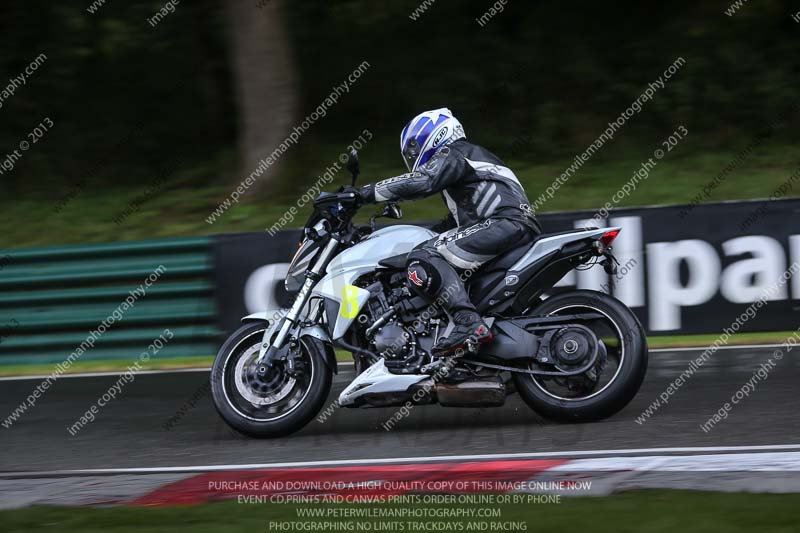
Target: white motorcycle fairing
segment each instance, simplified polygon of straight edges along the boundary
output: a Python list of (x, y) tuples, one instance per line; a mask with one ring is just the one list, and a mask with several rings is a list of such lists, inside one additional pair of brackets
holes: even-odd
[(381, 268), (378, 263), (383, 259), (411, 252), (417, 245), (435, 236), (434, 232), (422, 227), (407, 225), (394, 225), (375, 231), (371, 235), (354, 246), (343, 251), (334, 258), (327, 267), (326, 274), (312, 290), (312, 298), (321, 297), (325, 299), (328, 325), (332, 339), (336, 340), (343, 336), (359, 313), (361, 308), (370, 296), (370, 292), (353, 285), (354, 281), (364, 274)]
[(359, 375), (343, 390), (338, 399), (338, 405), (343, 406), (352, 405), (358, 397), (366, 394), (405, 391), (411, 386), (431, 376), (423, 374), (393, 374), (389, 372), (384, 363), (384, 359), (380, 359)]

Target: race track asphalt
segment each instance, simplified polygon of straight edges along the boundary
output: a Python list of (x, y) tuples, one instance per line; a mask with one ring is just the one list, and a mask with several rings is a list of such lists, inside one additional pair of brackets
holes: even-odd
[[(161, 467), (454, 455), (699, 446), (726, 446), (800, 444), (800, 403), (797, 398), (800, 375), (800, 349), (786, 355), (750, 395), (735, 405), (729, 417), (707, 434), (700, 427), (775, 353), (773, 348), (750, 348), (719, 351), (644, 424), (636, 423), (636, 419), (701, 352), (694, 350), (651, 353), (647, 378), (641, 391), (629, 406), (610, 419), (598, 423), (565, 425), (543, 421), (515, 395), (500, 409), (467, 409), (420, 406), (388, 433), (380, 425), (394, 414), (395, 408), (360, 410), (340, 409), (325, 423), (314, 421), (299, 433), (276, 440), (257, 440), (239, 436), (230, 431), (216, 414), (208, 394), (203, 395), (207, 372), (174, 373), (139, 375), (77, 435), (71, 436), (67, 429), (117, 380), (114, 376), (62, 378), (10, 428), (0, 427), (0, 472), (106, 468)], [(0, 381), (0, 418), (4, 419), (34, 389), (39, 380)], [(201, 398), (169, 431), (163, 425), (199, 391)], [(346, 366), (337, 377), (329, 401), (333, 401), (352, 376), (352, 367)]]

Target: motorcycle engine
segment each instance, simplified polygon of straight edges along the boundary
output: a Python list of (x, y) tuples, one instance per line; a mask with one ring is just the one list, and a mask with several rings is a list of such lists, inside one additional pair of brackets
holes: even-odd
[[(430, 321), (422, 322), (417, 320), (412, 323), (402, 312), (396, 314), (392, 312), (393, 306), (410, 297), (410, 292), (405, 283), (406, 273), (392, 273), (390, 278), (373, 281), (365, 286), (372, 294), (358, 318), (360, 324), (370, 351), (384, 358), (386, 367), (395, 373), (406, 374), (415, 372), (428, 361), (427, 351), (431, 342)], [(381, 323), (376, 329), (371, 326), (377, 323)]]
[(375, 349), (381, 356), (391, 360), (402, 359), (406, 358), (411, 352), (413, 348), (414, 334), (411, 330), (405, 328), (397, 322), (390, 322), (379, 328), (374, 334), (372, 341), (374, 343)]

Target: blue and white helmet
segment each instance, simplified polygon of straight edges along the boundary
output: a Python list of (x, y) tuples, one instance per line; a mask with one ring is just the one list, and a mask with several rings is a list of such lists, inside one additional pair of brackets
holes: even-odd
[(459, 121), (455, 118), (450, 110), (446, 108), (442, 108), (423, 112), (410, 121), (402, 131), (400, 141), (401, 153), (409, 172), (414, 172), (431, 158), (438, 149), (452, 142), (465, 137), (464, 129)]

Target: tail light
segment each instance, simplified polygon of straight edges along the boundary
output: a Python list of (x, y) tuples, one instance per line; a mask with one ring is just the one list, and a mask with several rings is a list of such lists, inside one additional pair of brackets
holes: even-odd
[(620, 231), (619, 229), (615, 229), (607, 232), (603, 234), (600, 240), (604, 246), (608, 246), (612, 243), (619, 233)]

